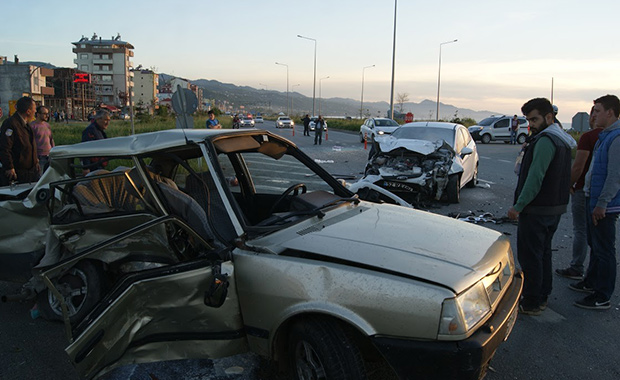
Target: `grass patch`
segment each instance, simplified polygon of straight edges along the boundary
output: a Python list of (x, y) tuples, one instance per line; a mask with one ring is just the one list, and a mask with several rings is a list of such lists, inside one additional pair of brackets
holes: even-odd
[[(70, 122), (69, 124), (50, 122), (54, 139), (56, 145), (69, 145), (81, 142), (83, 130), (90, 124), (87, 122)], [(176, 128), (176, 122), (174, 118), (170, 117), (166, 118), (156, 117), (147, 121), (134, 121), (135, 134), (151, 132)], [(106, 133), (109, 138), (113, 137), (126, 136), (131, 135), (131, 122), (123, 120), (112, 120), (109, 125)], [(223, 128), (232, 128), (232, 118), (227, 116), (223, 116), (218, 118)], [(207, 118), (205, 117), (194, 117), (194, 128), (204, 128)]]

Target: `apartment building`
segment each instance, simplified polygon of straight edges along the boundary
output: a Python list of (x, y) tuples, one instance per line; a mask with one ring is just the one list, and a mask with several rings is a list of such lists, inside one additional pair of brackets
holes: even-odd
[(54, 70), (37, 65), (26, 63), (20, 63), (16, 55), (14, 62), (9, 62), (4, 55), (0, 59), (0, 108), (5, 116), (14, 111), (9, 108), (22, 96), (30, 96), (40, 105), (45, 105), (44, 95), (54, 95), (54, 89), (47, 86), (47, 78), (54, 75)]
[(90, 39), (83, 36), (79, 41), (71, 43), (75, 46), (72, 51), (77, 55), (74, 61), (78, 70), (90, 73), (95, 92), (95, 96), (98, 103), (122, 108), (129, 105), (129, 92), (133, 85), (133, 73), (131, 69), (133, 65), (131, 59), (134, 55), (133, 51), (134, 47), (129, 43), (121, 40), (120, 34), (109, 39), (104, 39), (94, 34)]
[(159, 75), (151, 70), (149, 69), (143, 69), (139, 65), (133, 72), (133, 80), (134, 84), (133, 93), (133, 105), (141, 109), (148, 110), (148, 112), (152, 114), (154, 110), (158, 105), (158, 92)]

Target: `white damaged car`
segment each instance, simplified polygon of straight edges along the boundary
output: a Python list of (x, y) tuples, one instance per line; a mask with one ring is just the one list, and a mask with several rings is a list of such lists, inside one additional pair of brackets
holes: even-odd
[(406, 124), (397, 129), (389, 136), (382, 137), (378, 136), (372, 146), (364, 177), (375, 184), (392, 192), (414, 204), (426, 199), (442, 200), (452, 203), (458, 203), (460, 199), (460, 189), (465, 186), (474, 187), (477, 183), (479, 158), (475, 142), (466, 128), (461, 124), (438, 122), (416, 122)]

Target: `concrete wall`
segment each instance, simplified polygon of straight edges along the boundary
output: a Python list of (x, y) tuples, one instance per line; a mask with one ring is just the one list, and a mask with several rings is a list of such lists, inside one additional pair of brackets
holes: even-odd
[(6, 64), (0, 65), (0, 106), (5, 116), (8, 116), (9, 110), (9, 100), (18, 100), (25, 93), (30, 93), (30, 66), (24, 65), (16, 65), (12, 63), (8, 63)]

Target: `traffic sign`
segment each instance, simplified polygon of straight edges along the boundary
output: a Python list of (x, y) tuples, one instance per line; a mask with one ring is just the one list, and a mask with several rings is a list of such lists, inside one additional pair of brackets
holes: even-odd
[(408, 112), (405, 116), (405, 122), (408, 123), (413, 122), (414, 114), (410, 112)]

